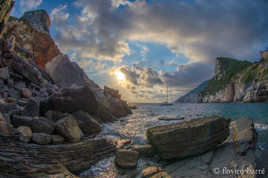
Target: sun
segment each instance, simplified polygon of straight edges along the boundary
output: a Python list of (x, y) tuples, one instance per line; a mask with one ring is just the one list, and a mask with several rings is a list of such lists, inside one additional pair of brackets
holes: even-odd
[(115, 75), (116, 77), (119, 82), (125, 82), (126, 80), (125, 74), (121, 73), (123, 72), (117, 71), (116, 70)]

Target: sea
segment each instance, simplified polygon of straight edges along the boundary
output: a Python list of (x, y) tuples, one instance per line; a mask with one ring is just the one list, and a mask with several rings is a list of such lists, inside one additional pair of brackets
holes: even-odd
[[(116, 140), (124, 138), (130, 138), (136, 144), (146, 144), (146, 130), (151, 127), (181, 122), (197, 118), (211, 116), (218, 116), (235, 120), (246, 117), (251, 119), (254, 121), (255, 127), (258, 133), (258, 138), (257, 149), (260, 153), (263, 149), (268, 149), (268, 103), (197, 103), (179, 103), (171, 105), (166, 105), (147, 103), (139, 103), (141, 104), (136, 104), (137, 108), (133, 110), (133, 114), (123, 118), (113, 123), (105, 124), (99, 137), (105, 137)], [(116, 177), (116, 168), (114, 164), (114, 158), (113, 156), (100, 161), (89, 170), (82, 174), (90, 174), (94, 177), (98, 177), (102, 178), (109, 177), (109, 178)], [(184, 120), (175, 120), (169, 121), (159, 120), (159, 118), (184, 118)], [(148, 160), (140, 160), (144, 163), (138, 163), (142, 168), (147, 162), (149, 165)]]

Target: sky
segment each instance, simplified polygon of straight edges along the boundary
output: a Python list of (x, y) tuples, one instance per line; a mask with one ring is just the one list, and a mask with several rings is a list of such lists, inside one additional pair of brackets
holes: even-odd
[(268, 48), (268, 0), (223, 0), (219, 1), (213, 0), (17, 0), (12, 15), (19, 17), (26, 11), (37, 9), (45, 9), (49, 14), (51, 21), (50, 33), (52, 37), (62, 52), (68, 55), (71, 60), (76, 62), (84, 69), (88, 76), (102, 87), (106, 85), (118, 89), (124, 98), (130, 102), (165, 102), (167, 85), (169, 89), (170, 100), (174, 100), (183, 95), (204, 81), (210, 79), (214, 73), (216, 56), (223, 56), (235, 58), (242, 60), (256, 61), (260, 59), (259, 51)]

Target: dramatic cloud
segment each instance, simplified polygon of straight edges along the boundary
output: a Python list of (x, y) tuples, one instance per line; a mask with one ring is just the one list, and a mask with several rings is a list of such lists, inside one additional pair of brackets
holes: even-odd
[[(127, 76), (128, 80), (131, 84), (150, 88), (165, 83), (173, 87), (180, 87), (184, 88), (195, 85), (203, 80), (209, 78), (212, 74), (216, 56), (225, 56), (243, 59), (255, 60), (259, 58), (258, 51), (264, 47), (264, 43), (268, 38), (268, 15), (267, 11), (268, 7), (268, 2), (265, 0), (227, 0), (218, 1), (208, 0), (196, 0), (192, 1), (184, 0), (171, 0), (167, 1), (159, 0), (153, 0), (149, 1), (141, 0), (132, 1), (122, 0), (78, 0), (73, 4), (82, 12), (78, 15), (74, 16), (70, 23), (61, 24), (63, 19), (68, 16), (65, 8), (62, 7), (53, 14), (63, 13), (60, 17), (53, 15), (55, 26), (57, 25), (56, 41), (64, 52), (75, 51), (83, 58), (93, 58), (99, 60), (110, 60), (119, 63), (132, 53), (129, 46), (130, 42), (149, 42), (163, 44), (167, 46), (169, 50), (176, 54), (185, 56), (190, 62), (183, 66), (177, 66), (176, 72), (161, 72), (151, 68), (125, 67), (121, 69)], [(160, 65), (176, 65), (176, 62), (165, 59), (159, 61), (155, 61)], [(148, 51), (145, 45), (140, 61)]]
[(20, 0), (19, 6), (20, 4), (21, 9), (25, 11), (26, 10), (30, 10), (36, 8), (40, 5), (41, 5), (42, 1), (43, 0)]

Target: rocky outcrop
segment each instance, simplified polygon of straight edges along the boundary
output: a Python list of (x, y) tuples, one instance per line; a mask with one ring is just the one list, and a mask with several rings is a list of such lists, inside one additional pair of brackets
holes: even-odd
[(181, 159), (186, 157), (198, 155), (213, 149), (218, 145), (222, 143), (229, 135), (229, 127), (230, 119), (226, 119), (214, 116), (216, 117), (202, 118), (196, 119), (189, 121), (184, 122), (170, 125), (160, 126), (155, 127), (147, 129), (147, 138), (148, 142), (152, 145), (155, 150), (160, 156), (163, 159), (168, 159), (166, 160), (175, 159)]
[(226, 58), (217, 58), (216, 62), (216, 66), (215, 75), (212, 79), (208, 81), (205, 87), (202, 87), (203, 83), (195, 89), (191, 91), (187, 94), (179, 99), (178, 102), (186, 102), (190, 101), (206, 103), (213, 102), (263, 102), (268, 100), (268, 58), (267, 51), (261, 51), (261, 55), (262, 59), (258, 62), (252, 63), (245, 61), (239, 61), (234, 59)]
[(8, 20), (12, 9), (15, 3), (13, 0), (1, 0), (0, 3), (0, 38), (1, 36), (3, 31), (6, 23), (7, 23)]
[(45, 10), (34, 10), (36, 11), (31, 11), (25, 12), (21, 19), (27, 21), (33, 28), (39, 32), (49, 34), (50, 20), (49, 16)]
[[(87, 169), (94, 163), (99, 160), (100, 160), (109, 154), (114, 151), (115, 147), (109, 143), (104, 139), (92, 139), (84, 140), (81, 142), (71, 144), (51, 145), (46, 145), (26, 144), (18, 142), (11, 138), (6, 138), (1, 136), (0, 153), (0, 167), (1, 171), (0, 175), (6, 177), (19, 177), (21, 178), (25, 177), (30, 178), (43, 177), (47, 177), (52, 176), (57, 174), (64, 175), (65, 171), (69, 170), (74, 173), (78, 173), (79, 172)], [(64, 166), (68, 169), (63, 169)]]
[[(228, 178), (233, 178), (237, 177), (244, 178), (255, 178), (256, 175), (250, 173), (256, 169), (255, 148), (257, 136), (254, 126), (253, 121), (247, 118), (231, 122), (230, 127), (230, 135), (223, 144), (219, 145), (216, 149), (208, 152), (199, 156), (193, 157), (172, 163), (162, 168), (167, 172), (170, 177), (202, 177), (215, 178), (219, 177)], [(260, 170), (264, 169), (262, 167)]]

